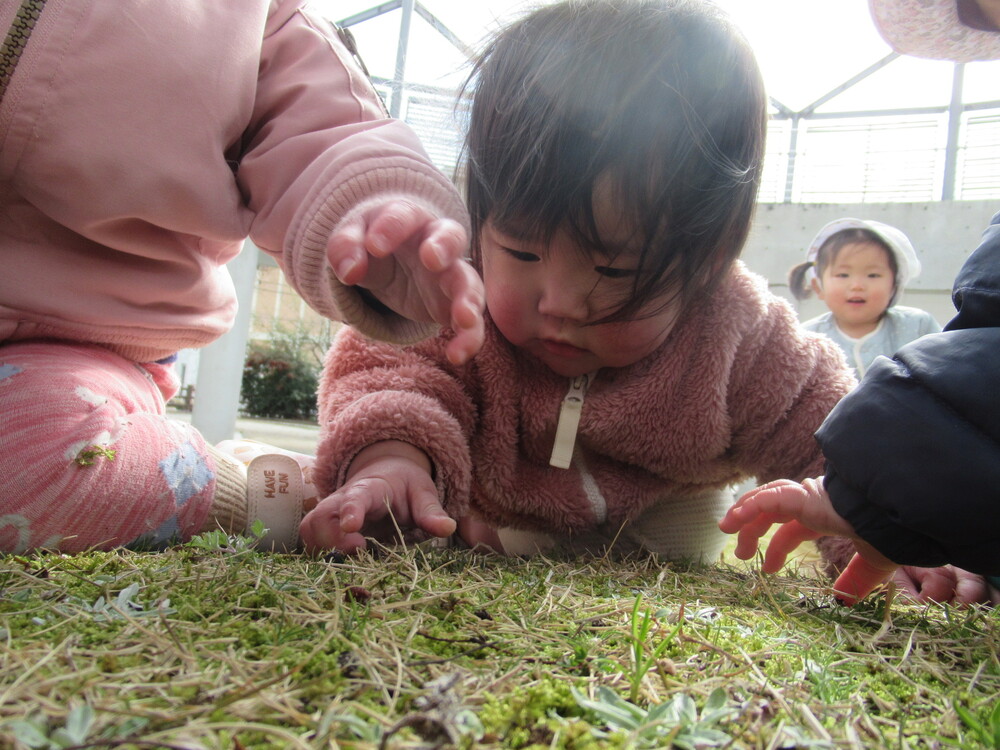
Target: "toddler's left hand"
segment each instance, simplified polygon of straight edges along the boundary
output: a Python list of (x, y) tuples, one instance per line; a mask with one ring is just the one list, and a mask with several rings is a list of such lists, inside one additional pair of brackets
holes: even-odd
[(444, 538), (454, 533), (457, 524), (442, 507), (431, 473), (430, 462), (421, 450), (404, 442), (389, 440), (373, 444), (360, 451), (349, 466), (346, 484), (321, 501), (302, 519), (299, 530), (305, 550), (314, 552), (332, 550), (350, 554), (367, 547), (367, 536), (382, 541), (395, 538), (397, 533), (419, 528), (430, 535)]
[(460, 364), (469, 360), (481, 347), (484, 340), (484, 319), (485, 297), (481, 278), (464, 258), (469, 246), (465, 229), (454, 220), (437, 217), (421, 206), (397, 200), (374, 207), (346, 221), (329, 237), (327, 249), (328, 260), (338, 279), (344, 284), (360, 286), (372, 292), (379, 301), (406, 318), (450, 326), (456, 333), (446, 349), (452, 363)]
[(898, 566), (860, 538), (850, 524), (836, 513), (823, 486), (823, 479), (806, 479), (802, 484), (784, 480), (771, 482), (747, 493), (730, 509), (718, 525), (723, 532), (739, 534), (735, 555), (740, 559), (750, 559), (756, 554), (760, 538), (776, 523), (783, 524), (772, 537), (767, 549), (762, 570), (767, 573), (774, 573), (781, 569), (788, 555), (802, 543), (827, 535), (840, 536), (852, 539), (858, 551), (834, 584), (838, 599), (845, 604), (852, 605), (861, 600), (892, 574)]

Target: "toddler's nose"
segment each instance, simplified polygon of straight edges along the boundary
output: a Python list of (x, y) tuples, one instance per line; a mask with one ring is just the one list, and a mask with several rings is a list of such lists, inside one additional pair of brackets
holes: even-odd
[(539, 298), (538, 309), (539, 313), (546, 316), (581, 322), (586, 320), (588, 313), (587, 299), (589, 290), (576, 289), (573, 283), (567, 279), (553, 278), (547, 282)]

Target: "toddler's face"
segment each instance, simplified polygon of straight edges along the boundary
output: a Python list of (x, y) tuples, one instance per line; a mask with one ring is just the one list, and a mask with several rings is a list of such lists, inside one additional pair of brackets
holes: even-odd
[(509, 342), (528, 351), (556, 373), (568, 377), (574, 377), (605, 367), (623, 367), (633, 364), (653, 352), (666, 338), (674, 326), (680, 311), (680, 302), (673, 302), (649, 317), (594, 325), (587, 324), (608, 315), (628, 297), (636, 271), (637, 257), (626, 249), (612, 259), (581, 253), (572, 237), (563, 231), (558, 232), (549, 244), (504, 233), (487, 221), (482, 233), (481, 248), (487, 306), (496, 325)]
[(890, 265), (889, 253), (882, 247), (872, 243), (852, 243), (842, 247), (835, 258), (824, 270), (819, 283), (814, 285), (817, 296), (826, 303), (833, 314), (839, 327), (848, 335), (858, 338), (874, 330), (888, 307), (895, 289), (895, 277)]

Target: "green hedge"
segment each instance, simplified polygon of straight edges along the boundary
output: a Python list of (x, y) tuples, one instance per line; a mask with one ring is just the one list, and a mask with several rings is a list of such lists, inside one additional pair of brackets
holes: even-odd
[(241, 400), (244, 414), (255, 417), (306, 420), (314, 420), (316, 416), (316, 394), (318, 382), (318, 367), (302, 352), (284, 340), (268, 344), (252, 344), (243, 371), (241, 393)]

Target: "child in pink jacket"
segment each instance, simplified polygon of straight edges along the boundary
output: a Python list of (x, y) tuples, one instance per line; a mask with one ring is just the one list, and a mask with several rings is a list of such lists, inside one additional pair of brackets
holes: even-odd
[(66, 551), (139, 543), (158, 544), (218, 526), (242, 533), (249, 521), (245, 470), (217, 453), (190, 426), (165, 419), (164, 404), (178, 387), (170, 361), (179, 348), (204, 346), (231, 327), (237, 301), (225, 266), (247, 237), (276, 258), (291, 282), (316, 310), (382, 339), (409, 343), (436, 332), (429, 322), (449, 323), (459, 331), (448, 349), (455, 362), (468, 358), (482, 339), (481, 282), (465, 261), (467, 213), (454, 186), (434, 169), (411, 130), (387, 117), (369, 81), (331, 25), (293, 0), (176, 0), (160, 2), (82, 0), (70, 3), (1, 3), (0, 22), (7, 40), (0, 68), (0, 383), (0, 552), (54, 547)]
[(732, 502), (731, 487), (747, 478), (806, 477), (821, 469), (822, 457), (812, 435), (830, 409), (855, 383), (841, 353), (827, 338), (801, 331), (794, 312), (737, 259), (748, 233), (761, 170), (768, 101), (749, 45), (713, 5), (697, 0), (572, 0), (543, 7), (504, 31), (490, 44), (475, 67), (468, 151), (467, 198), (472, 218), (473, 254), (485, 282), (488, 316), (485, 347), (470, 363), (456, 366), (445, 357), (446, 336), (401, 349), (376, 343), (355, 328), (343, 328), (328, 356), (320, 389), (321, 436), (315, 476), (322, 500), (299, 527), (306, 546), (351, 551), (366, 545), (365, 537), (390, 538), (395, 525), (442, 537), (452, 535), (505, 552), (644, 550), (675, 560), (714, 561), (726, 541), (716, 524)]

